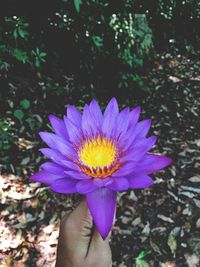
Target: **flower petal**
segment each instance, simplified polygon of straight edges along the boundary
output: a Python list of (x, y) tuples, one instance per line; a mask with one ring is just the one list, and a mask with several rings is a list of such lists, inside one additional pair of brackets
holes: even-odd
[(106, 188), (101, 188), (97, 190), (87, 194), (86, 199), (89, 209), (94, 220), (95, 224), (103, 239), (105, 239), (111, 229), (113, 223), (116, 204), (116, 196), (117, 196), (116, 192)]
[(122, 177), (117, 177), (115, 178), (114, 178), (112, 183), (108, 185), (107, 184), (107, 188), (108, 188), (112, 190), (120, 192), (121, 191), (127, 190), (129, 187), (129, 183), (127, 179)]
[(133, 160), (134, 161), (139, 161), (143, 155), (151, 149), (155, 143), (157, 139), (157, 137), (156, 136), (152, 136), (148, 138), (141, 138), (140, 140), (136, 141), (135, 142), (135, 143), (121, 159), (122, 162), (127, 161)]
[(78, 170), (79, 170), (78, 166), (76, 164), (69, 160), (59, 152), (55, 150), (48, 148), (43, 148), (39, 150), (44, 154), (42, 155), (44, 155), (49, 158), (53, 161), (60, 165), (69, 169)]
[(42, 170), (43, 171), (40, 171), (34, 174), (30, 177), (30, 180), (37, 182), (43, 183), (49, 185), (55, 181), (66, 176), (67, 175), (58, 175), (50, 173), (46, 171)]
[(90, 112), (93, 116), (94, 120), (95, 121), (98, 128), (100, 129), (103, 121), (103, 115), (101, 110), (99, 106), (97, 101), (93, 99), (90, 104), (89, 107)]
[(77, 144), (80, 139), (82, 136), (81, 129), (80, 131), (80, 126), (75, 125), (69, 118), (65, 116), (64, 119), (65, 124), (69, 135), (69, 140), (73, 143)]
[(59, 118), (54, 115), (49, 115), (49, 119), (52, 127), (53, 128), (55, 133), (59, 136), (64, 139), (68, 139), (68, 135), (67, 130), (66, 128), (63, 120)]
[(137, 164), (135, 168), (138, 174), (140, 172), (147, 174), (155, 173), (157, 171), (164, 168), (172, 163), (172, 159), (168, 157), (159, 155), (156, 155), (154, 154), (149, 153), (145, 155), (144, 156)]
[(150, 176), (143, 174), (134, 174), (136, 175), (131, 175), (128, 177), (127, 178), (129, 182), (129, 187), (131, 188), (135, 188), (137, 189), (142, 188), (146, 188), (152, 185), (154, 182)]
[(82, 180), (78, 182), (76, 186), (77, 190), (78, 193), (82, 194), (86, 194), (91, 192), (97, 189), (98, 187), (94, 184), (92, 179), (88, 180)]
[(72, 170), (76, 171), (80, 171), (80, 169), (77, 164), (76, 165), (73, 161), (67, 160), (61, 160), (60, 163), (61, 164), (65, 167)]
[(132, 110), (129, 114), (129, 121), (130, 119), (129, 123), (129, 127), (127, 128), (133, 128), (136, 124), (139, 118), (141, 112), (141, 108), (142, 107), (138, 106)]
[(58, 150), (61, 154), (68, 157), (75, 156), (75, 151), (71, 144), (65, 140), (56, 135), (52, 133), (44, 132), (40, 132), (39, 134), (41, 138), (50, 148)]
[(67, 158), (62, 155), (61, 154), (61, 153), (53, 149), (47, 148), (40, 148), (42, 149), (38, 149), (42, 152), (43, 155), (47, 157), (56, 162), (59, 161), (64, 160)]
[(151, 119), (145, 119), (147, 120), (143, 120), (138, 123), (137, 124), (135, 130), (135, 136), (139, 135), (141, 137), (145, 137), (147, 134), (151, 126)]
[(74, 171), (70, 170), (71, 171), (65, 171), (65, 173), (67, 177), (71, 177), (73, 179), (80, 180), (88, 179), (92, 178), (86, 175), (82, 172), (78, 171)]
[(65, 176), (64, 170), (65, 172), (65, 170), (66, 169), (57, 164), (53, 162), (46, 162), (44, 163), (40, 166), (43, 170), (44, 170), (50, 173), (52, 173), (56, 175), (60, 175)]
[[(112, 174), (112, 177), (124, 177), (124, 176), (128, 175), (133, 172), (135, 167), (137, 163), (137, 162), (132, 161), (128, 161), (126, 162), (121, 166), (120, 167), (116, 172)], [(118, 178), (114, 178), (116, 179)]]
[(107, 105), (106, 109), (104, 113), (104, 118), (102, 128), (102, 132), (109, 138), (111, 135), (116, 125), (116, 118), (119, 112), (119, 110), (117, 102), (115, 98), (112, 98), (108, 105)]
[(134, 125), (128, 130), (126, 134), (122, 136), (122, 137), (119, 141), (120, 145), (124, 147), (123, 148), (124, 151), (128, 149), (133, 143), (137, 138), (144, 138), (149, 130), (150, 129), (151, 121), (152, 120), (144, 120)]
[(98, 188), (105, 187), (109, 184), (111, 184), (113, 179), (112, 177), (107, 177), (103, 179), (101, 178), (95, 178), (93, 181), (93, 182)]
[(117, 117), (116, 122), (116, 126), (114, 132), (114, 137), (116, 138), (121, 134), (122, 134), (126, 132), (129, 124), (129, 108), (126, 108), (122, 110)]
[(120, 113), (119, 112), (119, 109), (117, 101), (115, 97), (113, 97), (108, 104), (104, 112), (104, 117), (108, 115), (113, 112), (116, 114)]
[(81, 124), (81, 118), (82, 118), (81, 114), (74, 106), (68, 105), (67, 106), (67, 115), (68, 119), (74, 123), (75, 125), (80, 126)]
[(77, 192), (76, 185), (76, 181), (74, 180), (63, 178), (65, 179), (61, 179), (57, 180), (52, 184), (51, 185), (51, 189), (56, 192), (59, 193), (67, 193), (65, 194), (71, 193), (75, 193)]
[(94, 135), (98, 132), (98, 129), (96, 124), (94, 120), (94, 118), (91, 113), (90, 110), (89, 106), (86, 104), (84, 107), (82, 119), (82, 129), (85, 136), (86, 137), (90, 136), (90, 137)]

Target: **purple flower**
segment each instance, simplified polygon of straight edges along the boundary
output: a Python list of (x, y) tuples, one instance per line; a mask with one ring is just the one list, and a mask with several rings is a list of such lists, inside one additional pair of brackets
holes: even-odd
[(31, 180), (43, 183), (49, 185), (53, 191), (60, 193), (78, 193), (86, 195), (86, 200), (95, 223), (102, 237), (106, 238), (112, 226), (116, 204), (116, 198), (117, 192), (126, 190), (130, 188), (136, 189), (149, 187), (153, 184), (153, 180), (149, 175), (165, 167), (171, 163), (171, 159), (165, 156), (157, 155), (148, 152), (156, 142), (156, 136), (146, 137), (152, 121), (146, 120), (138, 121), (140, 113), (140, 107), (136, 107), (131, 111), (128, 107), (119, 112), (118, 104), (115, 98), (112, 98), (105, 110), (103, 114), (97, 102), (93, 99), (89, 105), (85, 104), (82, 115), (75, 107), (69, 105), (67, 108), (67, 114), (63, 120), (51, 114), (48, 118), (55, 133), (40, 132), (41, 139), (49, 146), (39, 150), (52, 161), (41, 164), (41, 171), (31, 176)]

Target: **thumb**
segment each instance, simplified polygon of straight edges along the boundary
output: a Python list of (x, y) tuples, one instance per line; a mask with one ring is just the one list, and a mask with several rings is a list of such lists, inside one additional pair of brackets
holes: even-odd
[(80, 237), (87, 238), (89, 239), (92, 233), (93, 229), (93, 220), (88, 208), (87, 205), (86, 201), (85, 200), (81, 202), (77, 207), (69, 216), (69, 221), (70, 219), (73, 223), (76, 230), (76, 232), (80, 240)]

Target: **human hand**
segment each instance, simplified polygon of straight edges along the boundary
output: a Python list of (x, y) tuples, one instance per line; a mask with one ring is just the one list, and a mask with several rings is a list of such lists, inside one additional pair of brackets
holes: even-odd
[(74, 211), (64, 217), (61, 222), (57, 253), (56, 267), (108, 267), (112, 266), (112, 257), (111, 250), (109, 244), (109, 235), (104, 241), (95, 227), (91, 216), (85, 201), (83, 201)]

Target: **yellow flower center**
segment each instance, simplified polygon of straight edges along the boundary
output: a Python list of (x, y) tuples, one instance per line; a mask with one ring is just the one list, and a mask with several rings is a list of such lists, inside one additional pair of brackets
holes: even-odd
[(93, 140), (88, 139), (81, 145), (78, 151), (78, 154), (80, 162), (80, 168), (88, 175), (98, 178), (102, 177), (106, 177), (110, 175), (118, 169), (119, 165), (117, 163), (118, 149), (116, 145), (113, 141), (103, 137), (98, 136), (91, 139)]

